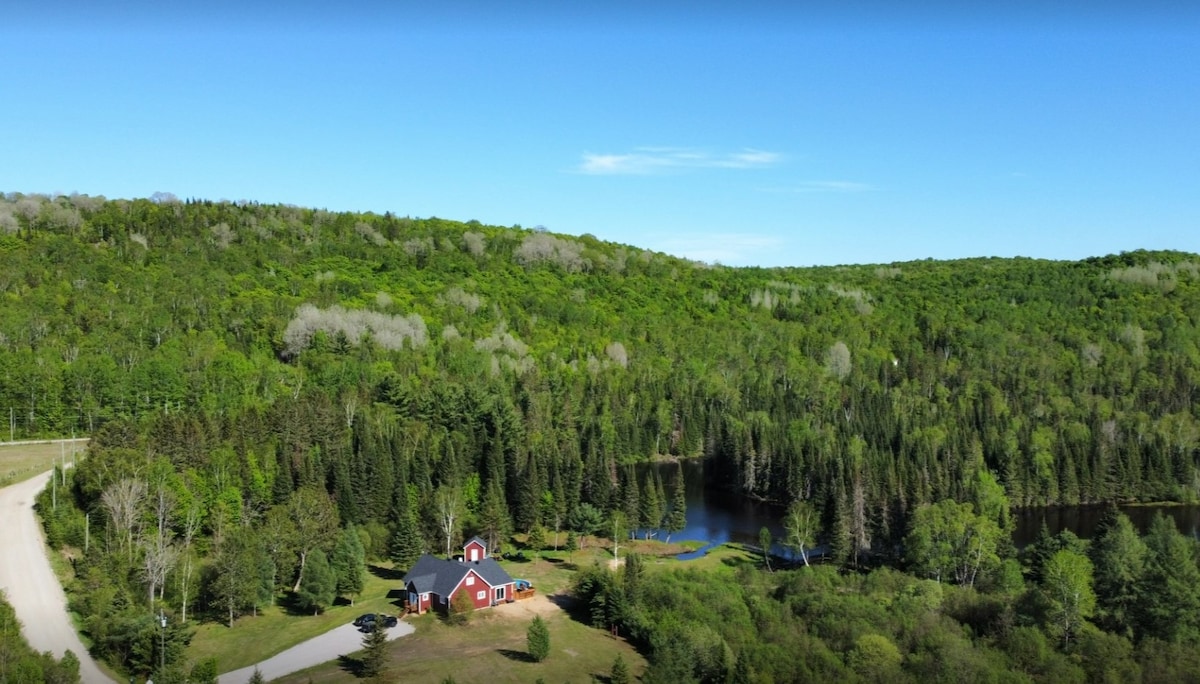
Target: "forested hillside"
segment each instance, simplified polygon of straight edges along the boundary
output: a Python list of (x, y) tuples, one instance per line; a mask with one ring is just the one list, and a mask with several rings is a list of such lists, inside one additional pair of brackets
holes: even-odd
[[(1131, 253), (1076, 262), (1000, 259), (772, 270), (706, 265), (597, 240), (466, 222), (158, 197), (133, 201), (9, 194), (0, 203), (0, 398), (12, 438), (90, 433), (91, 452), (70, 478), (71, 498), (42, 504), (49, 539), (87, 557), (70, 592), (98, 653), (126, 672), (150, 672), (157, 660), (179, 658), (190, 611), (229, 623), (286, 593), (306, 611), (361, 589), (362, 558), (390, 556), (403, 566), (423, 550), (451, 548), (467, 533), (503, 544), (509, 532), (563, 528), (594, 534), (608, 513), (622, 511), (629, 527), (669, 527), (661, 482), (637, 482), (630, 464), (647, 459), (706, 456), (716, 485), (784, 504), (812, 518), (804, 545), (827, 542), (834, 562), (881, 554), (900, 560), (907, 533), (912, 568), (934, 578), (944, 574), (933, 555), (912, 556), (925, 531), (959, 515), (947, 499), (972, 502), (983, 525), (1007, 525), (1006, 506), (1140, 500), (1196, 500), (1200, 495), (1196, 409), (1200, 382), (1200, 257), (1178, 253)], [(146, 601), (164, 603), (179, 617), (160, 654)], [(958, 583), (973, 584), (979, 563), (954, 570)]]
[(581, 499), (608, 508), (617, 494), (622, 464), (663, 455), (711, 455), (723, 468), (723, 481), (756, 498), (866, 501), (874, 525), (919, 502), (962, 497), (975, 469), (990, 467), (1017, 505), (1140, 499), (1193, 499), (1198, 495), (1196, 398), (1200, 375), (1200, 258), (1178, 253), (1132, 253), (1073, 263), (1011, 258), (772, 270), (709, 266), (623, 246), (515, 228), (249, 204), (8, 195), (1, 207), (0, 402), (15, 438), (96, 432), (101, 446), (128, 446), (131, 439), (181, 465), (202, 466), (224, 449), (236, 456), (232, 479), (251, 506), (308, 483), (328, 484), (346, 520), (382, 519), (402, 482), (424, 497), (438, 484), (477, 478), (482, 492), (495, 483), (522, 527), (531, 524), (540, 492), (550, 490), (570, 509)]

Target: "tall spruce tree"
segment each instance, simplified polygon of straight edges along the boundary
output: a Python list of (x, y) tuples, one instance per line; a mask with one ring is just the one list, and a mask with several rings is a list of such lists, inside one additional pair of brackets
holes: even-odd
[(1142, 635), (1154, 636), (1167, 641), (1179, 642), (1200, 639), (1200, 570), (1197, 566), (1195, 541), (1179, 533), (1173, 519), (1157, 512), (1145, 538), (1148, 553), (1140, 603), (1139, 627)]
[(360, 661), (362, 674), (366, 678), (381, 680), (386, 678), (387, 652), (387, 633), (382, 620), (376, 620), (371, 628), (362, 638), (363, 655)]
[(664, 514), (664, 505), (658, 494), (661, 488), (656, 476), (652, 473), (644, 476), (639, 499), (640, 504), (639, 525), (643, 531), (643, 536), (647, 539), (656, 534), (661, 527)]
[(336, 591), (338, 595), (349, 598), (353, 606), (353, 597), (362, 592), (364, 585), (366, 569), (365, 554), (360, 538), (355, 527), (351, 524), (346, 527), (340, 535), (337, 544), (329, 557), (330, 565), (336, 577)]
[(634, 466), (629, 466), (624, 469), (622, 499), (622, 509), (629, 524), (629, 532), (631, 539), (635, 536), (641, 520), (640, 495), (638, 482)]
[(672, 535), (685, 530), (687, 523), (687, 515), (686, 492), (682, 466), (678, 466), (672, 493), (672, 497), (665, 525), (667, 536), (666, 540), (669, 544)]
[(425, 544), (418, 526), (411, 510), (406, 508), (400, 515), (395, 528), (389, 541), (389, 557), (398, 569), (406, 570), (412, 567), (424, 552)]
[(310, 553), (307, 565), (300, 588), (297, 595), (303, 606), (312, 611), (314, 615), (319, 614), (332, 604), (336, 595), (337, 579), (324, 552), (316, 548)]
[(541, 662), (549, 656), (551, 648), (550, 635), (548, 627), (540, 615), (534, 617), (527, 631), (527, 646), (528, 652), (532, 659), (537, 662)]
[(1148, 549), (1138, 534), (1129, 518), (1113, 506), (1107, 513), (1089, 549), (1089, 555), (1093, 563), (1098, 622), (1108, 630), (1132, 637), (1138, 609), (1140, 586), (1144, 578)]

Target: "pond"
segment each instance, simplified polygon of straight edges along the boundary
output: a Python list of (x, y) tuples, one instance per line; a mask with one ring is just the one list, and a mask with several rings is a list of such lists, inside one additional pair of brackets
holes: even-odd
[[(1035, 542), (1044, 521), (1052, 535), (1066, 529), (1088, 540), (1094, 536), (1107, 508), (1102, 505), (1079, 506), (1030, 508), (1014, 511), (1015, 528), (1013, 536), (1016, 547), (1022, 547)], [(1129, 517), (1135, 528), (1144, 533), (1148, 530), (1155, 515), (1160, 512), (1174, 520), (1180, 532), (1200, 539), (1200, 505), (1133, 505), (1119, 507), (1122, 512)]]
[[(680, 463), (686, 486), (687, 525), (683, 531), (672, 535), (672, 541), (702, 541), (709, 545), (720, 545), (729, 541), (757, 545), (759, 530), (765, 525), (777, 539), (783, 536), (782, 521), (785, 509), (776, 505), (750, 500), (727, 491), (706, 487), (704, 461), (700, 459), (688, 459)], [(1106, 509), (1103, 505), (1089, 506), (1031, 508), (1015, 510), (1014, 544), (1019, 548), (1031, 543), (1036, 539), (1044, 519), (1052, 534), (1067, 528), (1082, 538), (1092, 538)], [(1156, 513), (1160, 512), (1173, 518), (1181, 532), (1200, 539), (1200, 505), (1138, 505), (1120, 507), (1138, 529), (1145, 533)], [(677, 466), (673, 462), (642, 465), (639, 470), (639, 477), (649, 468), (657, 468), (669, 495), (677, 474)], [(682, 557), (702, 556), (705, 549)], [(775, 552), (787, 557), (783, 549), (776, 547)]]

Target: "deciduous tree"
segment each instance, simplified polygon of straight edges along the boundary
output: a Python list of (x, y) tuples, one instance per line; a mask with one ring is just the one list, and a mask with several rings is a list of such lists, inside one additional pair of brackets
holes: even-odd
[(935, 504), (923, 506), (914, 512), (909, 533), (905, 540), (905, 556), (911, 568), (938, 581), (949, 580), (968, 586), (973, 585), (980, 573), (998, 565), (997, 548), (1001, 533), (995, 522), (975, 514), (971, 504), (944, 500)]
[(293, 592), (299, 592), (301, 587), (308, 559), (313, 551), (330, 547), (336, 538), (338, 526), (338, 516), (336, 508), (327, 493), (313, 487), (304, 487), (293, 493), (287, 505), (287, 512), (294, 525), (299, 561)]
[(1045, 568), (1042, 590), (1048, 603), (1047, 615), (1051, 632), (1061, 638), (1065, 649), (1078, 637), (1085, 621), (1094, 613), (1096, 599), (1093, 588), (1092, 564), (1087, 557), (1073, 551), (1063, 550), (1052, 556)]
[(796, 499), (789, 507), (784, 519), (784, 537), (782, 541), (783, 545), (794, 553), (799, 555), (806, 566), (809, 566), (808, 553), (808, 548), (812, 546), (819, 531), (819, 516), (808, 502)]

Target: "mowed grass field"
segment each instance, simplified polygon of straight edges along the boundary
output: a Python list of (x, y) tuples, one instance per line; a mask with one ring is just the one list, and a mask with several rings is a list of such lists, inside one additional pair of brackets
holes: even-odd
[(315, 637), (368, 612), (398, 615), (399, 611), (397, 599), (388, 597), (389, 591), (399, 588), (400, 580), (383, 578), (391, 573), (390, 568), (374, 566), (374, 571), (367, 572), (363, 594), (353, 605), (337, 605), (318, 615), (295, 613), (280, 605), (266, 607), (256, 616), (248, 615), (236, 619), (231, 629), (226, 622), (204, 622), (199, 624), (187, 650), (187, 657), (195, 662), (215, 656), (220, 672), (227, 672), (262, 661), (308, 639)]
[(11, 485), (28, 479), (53, 468), (56, 461), (60, 461), (63, 453), (69, 463), (76, 452), (82, 453), (88, 443), (86, 437), (63, 443), (7, 444), (0, 445), (0, 487)]
[[(571, 554), (550, 552), (543, 558), (531, 558), (527, 561), (503, 563), (513, 577), (531, 580), (538, 592), (534, 598), (475, 612), (466, 626), (450, 626), (433, 613), (405, 618), (415, 626), (415, 633), (389, 643), (389, 678), (393, 681), (437, 684), (451, 676), (456, 682), (529, 683), (541, 679), (547, 682), (592, 682), (594, 676), (605, 681), (618, 654), (636, 676), (646, 668), (645, 660), (627, 641), (579, 621), (570, 610), (573, 601), (568, 594), (576, 563), (602, 562), (611, 556), (605, 550), (589, 548)], [(297, 683), (357, 681), (347, 665), (335, 661), (294, 674), (277, 681)], [(527, 656), (526, 632), (535, 614), (545, 619), (551, 635), (551, 655), (541, 663), (531, 661)]]
[[(416, 632), (389, 643), (388, 681), (438, 684), (449, 677), (462, 684), (474, 682), (528, 684), (540, 679), (557, 684), (567, 682), (589, 683), (594, 676), (606, 679), (619, 653), (634, 674), (641, 674), (646, 662), (627, 642), (574, 620), (563, 610), (543, 596), (498, 608), (478, 612), (466, 626), (450, 626), (432, 614), (410, 619)], [(526, 633), (535, 610), (542, 614), (550, 632), (551, 654), (542, 663), (533, 662), (526, 655)], [(276, 681), (300, 684), (311, 682), (358, 682), (346, 666), (334, 662), (291, 675)], [(537, 602), (551, 608), (533, 607)]]

